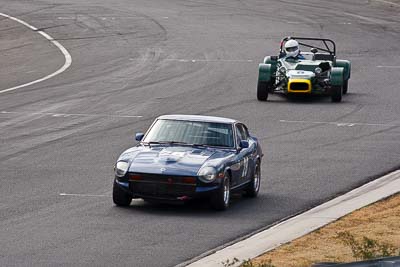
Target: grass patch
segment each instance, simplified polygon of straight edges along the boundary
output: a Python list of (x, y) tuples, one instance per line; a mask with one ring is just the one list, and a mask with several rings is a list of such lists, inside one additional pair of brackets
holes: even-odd
[[(250, 259), (243, 261), (240, 265), (240, 267), (277, 267), (273, 265), (270, 260), (260, 263), (253, 263)], [(229, 260), (229, 259), (221, 263), (225, 267), (231, 267), (236, 266), (236, 264), (240, 262), (239, 261), (237, 258), (232, 259), (234, 260)]]
[(354, 258), (358, 260), (367, 260), (377, 258), (393, 256), (400, 256), (400, 250), (392, 245), (387, 243), (382, 243), (376, 240), (364, 236), (361, 240), (357, 240), (350, 232), (347, 231), (343, 232), (339, 232), (338, 237), (346, 246), (350, 247)]
[(251, 260), (251, 265), (242, 265), (242, 267), (257, 267), (261, 266), (288, 267), (308, 267), (317, 262), (349, 262), (385, 256), (400, 256), (400, 193), (389, 198), (370, 205), (354, 212), (311, 233), (279, 247), (255, 259)]

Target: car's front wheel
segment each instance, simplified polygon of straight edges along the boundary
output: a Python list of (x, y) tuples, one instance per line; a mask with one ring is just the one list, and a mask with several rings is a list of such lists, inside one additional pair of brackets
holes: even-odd
[(129, 206), (131, 203), (132, 199), (132, 195), (127, 192), (124, 190), (114, 181), (113, 190), (113, 202), (118, 206)]
[(266, 101), (268, 97), (268, 82), (260, 81), (258, 81), (257, 92), (257, 99), (260, 101)]
[(332, 102), (341, 102), (343, 93), (343, 86), (332, 86), (332, 90), (331, 99)]
[(348, 79), (344, 81), (343, 88), (343, 94), (347, 94), (348, 90), (348, 82), (349, 80)]
[(260, 188), (261, 180), (261, 168), (260, 163), (261, 162), (257, 161), (255, 168), (253, 177), (248, 186), (245, 190), (246, 196), (251, 197), (256, 197), (258, 194)]
[(230, 180), (228, 175), (225, 175), (225, 176), (220, 187), (214, 194), (211, 198), (211, 206), (216, 210), (221, 210), (219, 211), (225, 210), (229, 207), (230, 201)]

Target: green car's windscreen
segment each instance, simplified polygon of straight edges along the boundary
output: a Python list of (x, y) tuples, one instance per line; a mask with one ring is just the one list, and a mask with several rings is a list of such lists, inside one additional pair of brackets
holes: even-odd
[(232, 127), (230, 124), (206, 122), (175, 120), (158, 120), (153, 126), (142, 142), (179, 142), (191, 144), (226, 147), (234, 147)]

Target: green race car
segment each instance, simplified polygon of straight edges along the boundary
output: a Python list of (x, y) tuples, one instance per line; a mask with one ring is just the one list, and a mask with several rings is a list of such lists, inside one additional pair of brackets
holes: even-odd
[[(261, 101), (266, 101), (269, 93), (300, 94), (312, 94), (327, 95), (331, 97), (332, 102), (340, 102), (342, 99), (342, 95), (347, 93), (351, 70), (351, 65), (350, 61), (336, 59), (336, 44), (330, 39), (296, 37), (284, 37), (281, 42), (279, 56), (266, 56), (263, 63), (259, 64), (259, 71), (257, 91), (257, 98)], [(300, 48), (309, 48), (311, 52), (300, 52)]]

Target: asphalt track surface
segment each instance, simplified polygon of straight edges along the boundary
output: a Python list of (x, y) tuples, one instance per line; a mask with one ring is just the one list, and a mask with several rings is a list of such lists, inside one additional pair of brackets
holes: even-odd
[[(337, 1), (305, 0), (301, 1), (227, 0), (112, 0), (48, 0), (36, 1), (0, 0), (0, 12), (19, 18), (49, 34), (63, 45), (72, 55), (72, 65), (62, 74), (40, 83), (0, 94), (0, 266), (112, 266), (174, 266), (212, 249), (313, 206), (364, 183), (399, 166), (400, 152), (400, 32), (399, 1), (391, 4), (386, 1)], [(231, 208), (225, 212), (215, 212), (202, 202), (181, 206), (151, 205), (139, 200), (127, 208), (114, 207), (111, 197), (114, 162), (121, 151), (134, 144), (134, 133), (144, 131), (157, 115), (173, 113), (213, 115), (236, 118), (246, 123), (253, 134), (259, 137), (265, 151), (261, 192), (258, 199), (246, 199), (235, 195)], [(353, 70), (348, 93), (341, 103), (331, 103), (329, 98), (289, 99), (274, 95), (266, 103), (255, 100), (258, 64), (265, 55), (276, 54), (280, 38), (286, 35), (300, 35), (332, 38), (337, 42), (339, 58), (352, 60)], [(0, 91), (44, 77), (60, 68), (65, 60), (60, 51), (36, 32), (10, 19), (0, 18)]]

